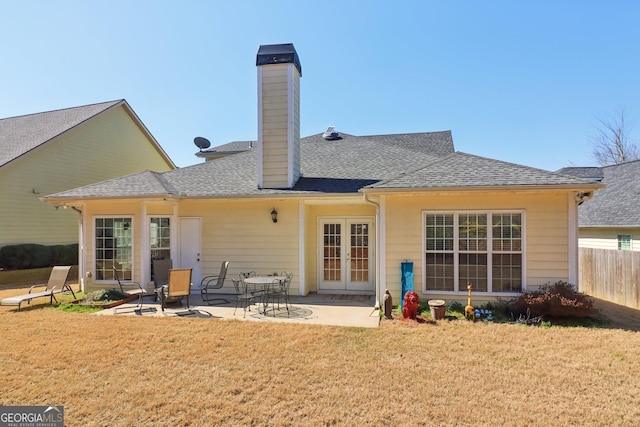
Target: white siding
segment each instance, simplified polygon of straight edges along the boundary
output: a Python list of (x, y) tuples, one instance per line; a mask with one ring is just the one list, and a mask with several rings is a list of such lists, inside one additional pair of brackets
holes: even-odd
[(640, 251), (640, 228), (579, 228), (579, 246), (582, 247), (618, 250), (618, 235), (631, 235), (631, 250)]

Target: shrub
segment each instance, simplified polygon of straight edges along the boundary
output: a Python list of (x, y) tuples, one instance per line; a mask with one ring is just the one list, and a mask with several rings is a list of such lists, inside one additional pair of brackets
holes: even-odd
[(13, 269), (27, 269), (49, 267), (57, 265), (73, 265), (77, 264), (78, 256), (78, 244), (46, 246), (38, 244), (19, 244), (17, 245), (8, 245), (0, 248), (0, 268)]
[(73, 265), (77, 264), (78, 260), (78, 244), (72, 244), (70, 245), (54, 245), (49, 247), (50, 251), (50, 263), (53, 267), (53, 265)]
[(86, 295), (86, 302), (100, 302), (117, 301), (123, 299), (124, 295), (114, 289), (101, 289), (91, 292)]
[(597, 312), (591, 299), (586, 295), (578, 292), (573, 285), (563, 281), (558, 281), (554, 283), (548, 283), (537, 290), (524, 293), (518, 297), (506, 302), (502, 304), (502, 309), (506, 315), (518, 316), (522, 314), (526, 314), (528, 309), (532, 316), (540, 316), (545, 319), (578, 318), (589, 317)]
[(18, 245), (10, 245), (0, 248), (0, 266), (4, 268), (15, 269), (25, 269), (47, 267), (49, 263), (49, 251), (46, 246), (37, 244), (22, 244)]

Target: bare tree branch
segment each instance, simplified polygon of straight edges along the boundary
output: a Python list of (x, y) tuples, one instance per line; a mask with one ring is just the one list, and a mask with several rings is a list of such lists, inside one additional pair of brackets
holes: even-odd
[(640, 159), (640, 149), (639, 144), (630, 142), (628, 134), (629, 132), (625, 117), (625, 109), (616, 111), (616, 115), (606, 118), (597, 118), (596, 133), (590, 140), (592, 147), (592, 156), (600, 166), (604, 166), (626, 162)]

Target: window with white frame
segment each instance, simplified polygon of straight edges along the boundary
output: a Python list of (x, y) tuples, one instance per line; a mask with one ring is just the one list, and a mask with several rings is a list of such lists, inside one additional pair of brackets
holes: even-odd
[(424, 233), (425, 249), (425, 263), (424, 278), (426, 291), (440, 291), (449, 292), (466, 291), (468, 282), (473, 283), (473, 290), (479, 292), (508, 293), (521, 292), (523, 288), (523, 237), (522, 212), (426, 212)]
[(619, 235), (617, 236), (618, 246), (618, 250), (631, 250), (631, 235)]
[(115, 280), (113, 269), (114, 265), (118, 271), (119, 279), (132, 280), (133, 252), (133, 240), (132, 217), (95, 217), (95, 280)]
[(151, 254), (151, 260), (170, 259), (171, 234), (170, 221), (170, 217), (150, 217), (150, 230), (149, 239)]
[(150, 267), (151, 275), (154, 281), (157, 281), (154, 265), (154, 261), (166, 259), (171, 260), (171, 230), (170, 226), (171, 224), (170, 217), (151, 217), (150, 220), (149, 239), (150, 249), (150, 257), (151, 263)]

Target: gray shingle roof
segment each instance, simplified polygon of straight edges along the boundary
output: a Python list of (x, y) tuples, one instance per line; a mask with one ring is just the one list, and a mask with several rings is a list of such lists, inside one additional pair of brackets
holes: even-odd
[(94, 116), (120, 103), (125, 102), (123, 99), (107, 102), (34, 114), (0, 119), (0, 167), (19, 157)]
[(482, 157), (460, 152), (457, 152), (437, 160), (417, 170), (409, 170), (395, 178), (372, 185), (371, 188), (381, 189), (402, 188), (426, 188), (485, 187), (526, 186), (556, 185), (580, 185), (586, 183), (582, 179), (567, 175), (563, 175), (544, 170)]
[(558, 173), (571, 175), (579, 177), (586, 179), (601, 181), (604, 176), (603, 172), (601, 167), (566, 167), (557, 171)]
[(600, 168), (604, 176), (602, 183), (606, 184), (606, 188), (597, 191), (592, 198), (588, 200), (579, 207), (579, 227), (613, 226), (640, 227), (640, 160)]
[(249, 150), (207, 162), (158, 174), (149, 171), (47, 196), (52, 199), (64, 199), (106, 197), (143, 197), (179, 195), (183, 197), (231, 197), (238, 196), (316, 194), (321, 193), (343, 193), (352, 194), (367, 186), (383, 189), (521, 185), (582, 185), (589, 182), (575, 177), (455, 152), (450, 131), (439, 132), (387, 135), (357, 136), (341, 134), (343, 139), (328, 141), (318, 134), (301, 139), (301, 177), (293, 189), (258, 189), (257, 163), (258, 150)]

